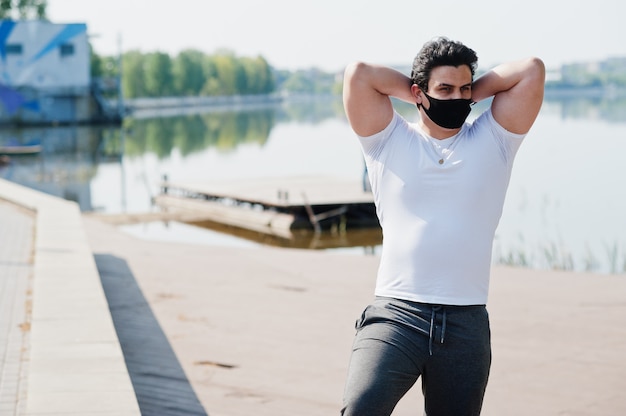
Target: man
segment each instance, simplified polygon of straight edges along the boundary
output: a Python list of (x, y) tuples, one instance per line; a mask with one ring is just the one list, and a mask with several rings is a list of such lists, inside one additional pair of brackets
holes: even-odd
[[(356, 62), (345, 69), (344, 104), (348, 119), (361, 144), (383, 234), (383, 245), (375, 292), (376, 297), (359, 318), (344, 394), (343, 416), (367, 416), (390, 415), (400, 399), (421, 376), (427, 416), (460, 416), (480, 414), (491, 362), (490, 331), (486, 307), (493, 238), (500, 217), (516, 151), (537, 117), (543, 98), (545, 70), (542, 60), (531, 58), (499, 65), (473, 82), (477, 59), (475, 52), (461, 43), (439, 37), (425, 44), (414, 60), (411, 78), (390, 68)], [(417, 105), (420, 121), (410, 124), (393, 110), (391, 96)], [(493, 96), (492, 104), (472, 124), (465, 122), (470, 110), (470, 104)]]

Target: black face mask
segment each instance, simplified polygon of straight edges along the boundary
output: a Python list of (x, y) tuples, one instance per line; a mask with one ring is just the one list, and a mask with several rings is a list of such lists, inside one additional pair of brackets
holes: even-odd
[(471, 99), (460, 99), (442, 100), (431, 97), (424, 92), (430, 103), (430, 108), (424, 107), (424, 110), (429, 118), (436, 124), (441, 127), (451, 129), (456, 129), (461, 127), (471, 111), (471, 104), (473, 103)]

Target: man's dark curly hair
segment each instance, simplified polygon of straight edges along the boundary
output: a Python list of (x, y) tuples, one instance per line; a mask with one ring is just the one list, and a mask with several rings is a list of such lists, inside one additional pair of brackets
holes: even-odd
[(477, 54), (473, 50), (459, 42), (450, 40), (445, 37), (438, 37), (426, 43), (414, 59), (411, 74), (412, 81), (423, 91), (427, 92), (428, 88), (428, 84), (432, 69), (439, 66), (457, 66), (466, 65), (470, 68), (473, 80), (477, 64)]

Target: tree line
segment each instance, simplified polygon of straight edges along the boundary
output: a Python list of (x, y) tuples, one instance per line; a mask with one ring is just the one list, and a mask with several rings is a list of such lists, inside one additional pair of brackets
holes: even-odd
[(93, 52), (91, 58), (91, 72), (93, 77), (104, 79), (118, 79), (120, 66), (121, 72), (122, 92), (126, 98), (176, 96), (213, 96), (267, 94), (275, 91), (275, 79), (272, 68), (263, 57), (239, 57), (229, 51), (219, 51), (214, 54), (206, 54), (197, 50), (185, 50), (173, 56), (163, 52), (155, 52), (143, 53), (139, 51), (127, 51), (121, 57), (121, 63), (117, 57), (102, 57)]
[[(262, 56), (252, 58), (235, 56), (231, 51), (223, 50), (209, 55), (197, 50), (185, 50), (174, 56), (161, 52), (143, 53), (139, 51), (130, 51), (123, 54), (121, 58), (110, 56), (100, 56), (91, 47), (91, 76), (95, 78), (105, 95), (116, 95), (120, 89), (118, 84), (121, 79), (121, 93), (128, 98), (172, 96), (214, 96), (268, 94), (278, 91), (309, 94), (340, 94), (341, 86), (334, 74), (315, 69), (300, 70), (293, 72), (285, 70), (274, 70)], [(0, 18), (19, 19), (47, 19), (48, 0), (0, 0)]]
[[(124, 53), (122, 59), (114, 57), (104, 57), (96, 54), (91, 47), (91, 76), (105, 81), (102, 85), (114, 86), (115, 82), (105, 82), (121, 79), (123, 95), (128, 98), (170, 96), (211, 96), (261, 94), (267, 94), (275, 91), (275, 77), (271, 67), (264, 58), (260, 56), (255, 58), (239, 57), (228, 51), (222, 51), (210, 56), (196, 50), (185, 50), (173, 57), (163, 52), (142, 53), (138, 51), (131, 51)], [(0, 18), (19, 19), (47, 19), (47, 0), (0, 0)], [(116, 93), (118, 88), (108, 88)]]
[(549, 80), (546, 84), (546, 88), (560, 89), (573, 88), (582, 88), (615, 87), (622, 88), (626, 87), (626, 57), (614, 57), (595, 62), (585, 62), (569, 64), (561, 66), (560, 71), (560, 79), (556, 80)]
[(0, 19), (23, 19), (36, 18), (41, 19), (46, 18), (47, 0), (0, 0)]

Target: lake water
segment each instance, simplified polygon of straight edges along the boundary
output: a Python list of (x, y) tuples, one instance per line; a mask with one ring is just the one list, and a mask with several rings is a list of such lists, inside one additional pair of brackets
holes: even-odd
[[(224, 109), (181, 115), (162, 114), (147, 118), (126, 120), (123, 128), (63, 127), (40, 129), (0, 129), (0, 144), (38, 142), (44, 144), (44, 151), (39, 156), (12, 158), (11, 163), (0, 167), (0, 177), (55, 195), (78, 202), (82, 210), (114, 214), (155, 211), (151, 198), (158, 194), (160, 182), (165, 174), (171, 181), (272, 177), (278, 178), (296, 175), (325, 175), (362, 180), (363, 161), (358, 144), (347, 123), (339, 100), (318, 98), (233, 110)], [(564, 99), (546, 99), (537, 121), (518, 153), (503, 213), (494, 244), (494, 262), (538, 268), (551, 268), (626, 274), (626, 100), (617, 98), (589, 98), (572, 96)], [(126, 231), (143, 238), (206, 244), (254, 247), (269, 242), (246, 234), (179, 223), (149, 223), (122, 227)], [(353, 238), (343, 251), (371, 254), (379, 250), (379, 233)], [(398, 110), (411, 120), (417, 116), (414, 107), (398, 104)], [(484, 105), (473, 110), (472, 117), (484, 109)], [(298, 248), (311, 245), (300, 241)]]

